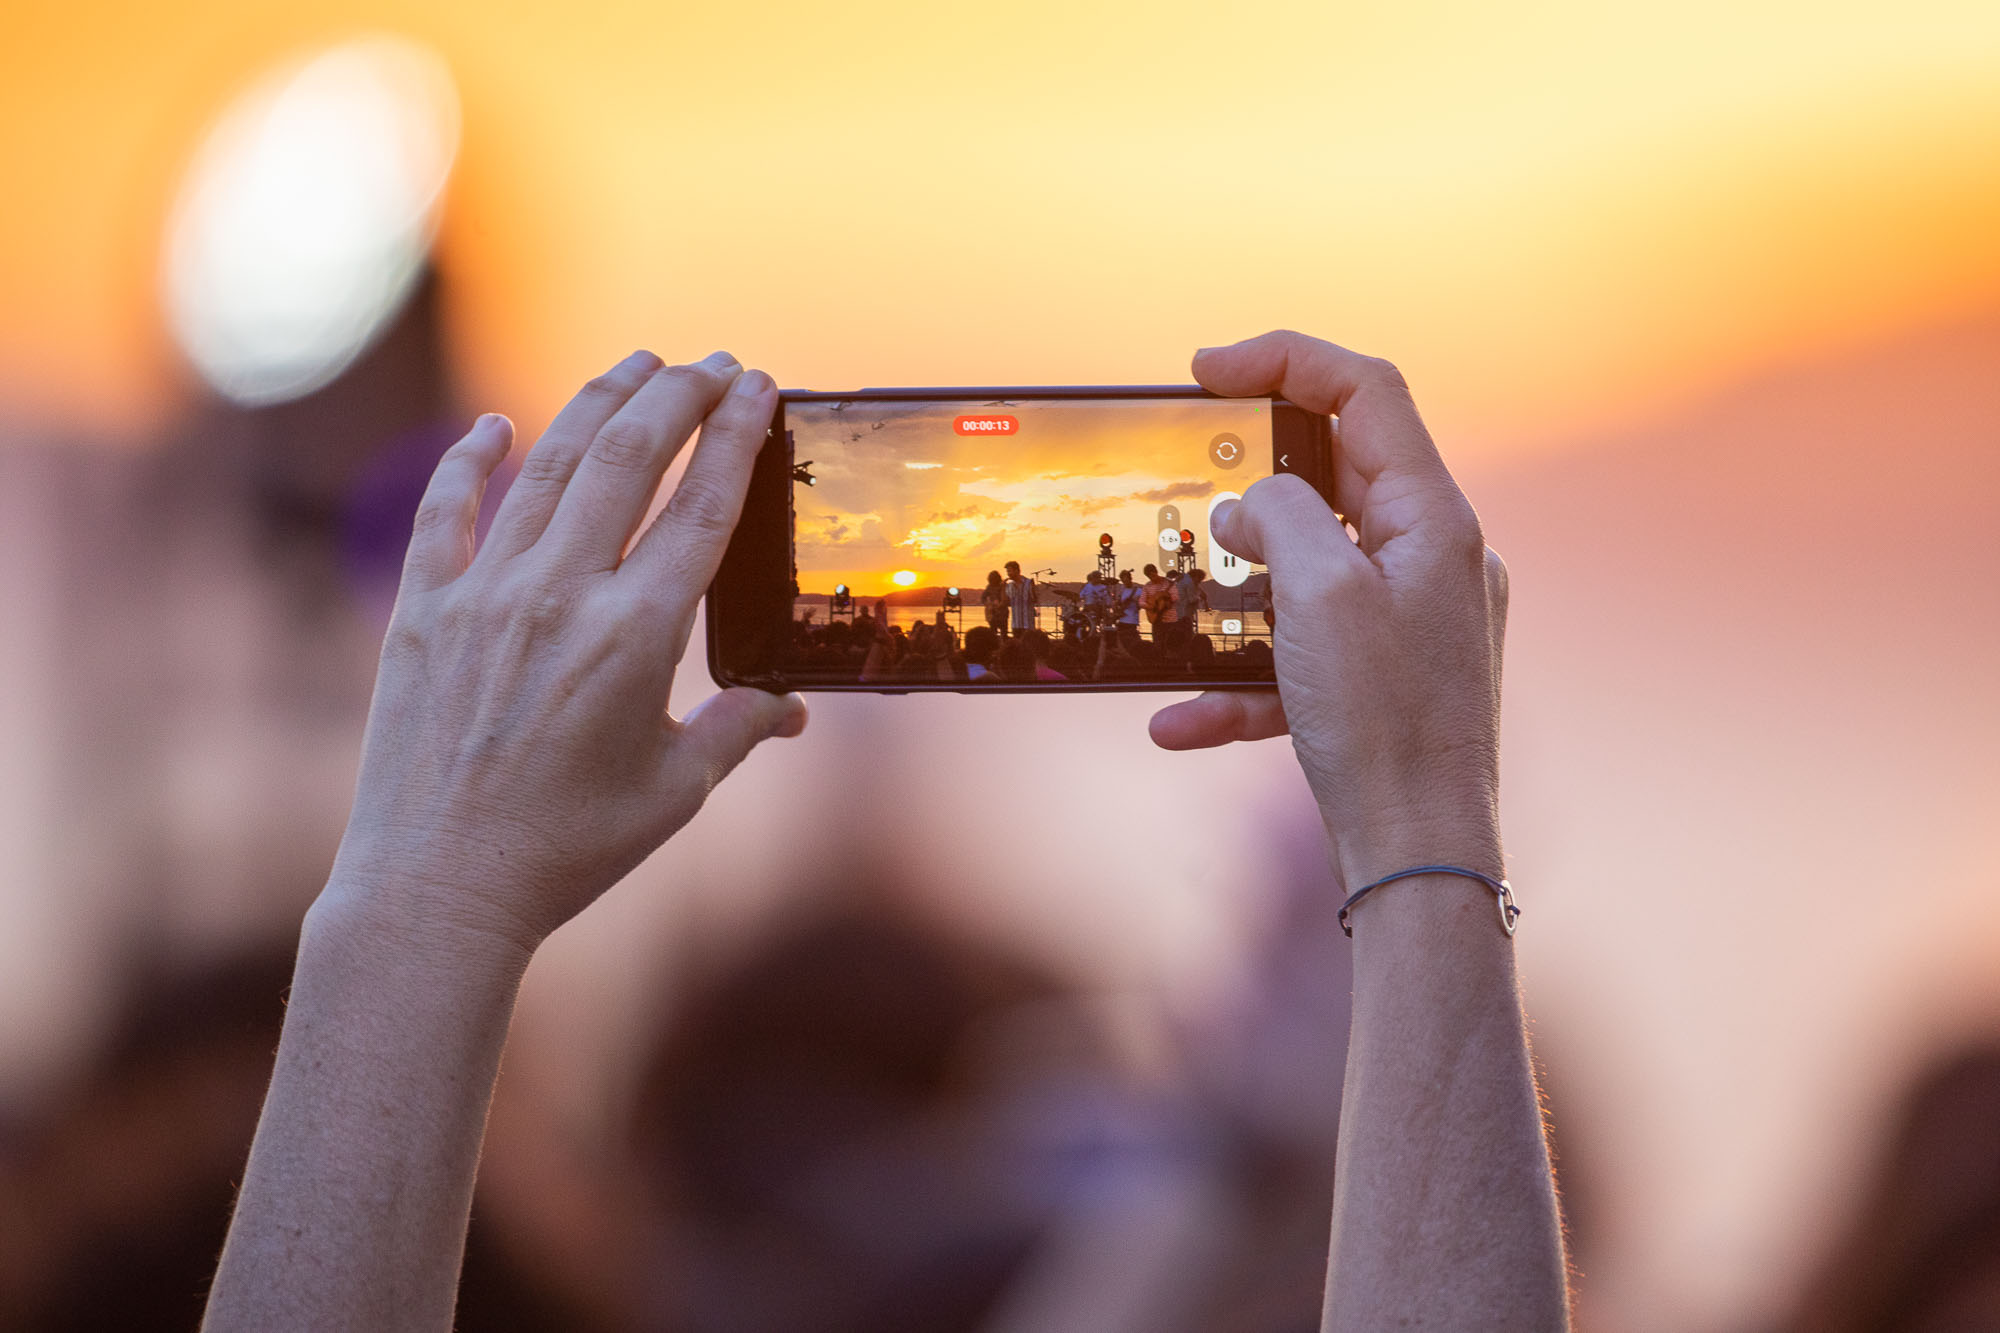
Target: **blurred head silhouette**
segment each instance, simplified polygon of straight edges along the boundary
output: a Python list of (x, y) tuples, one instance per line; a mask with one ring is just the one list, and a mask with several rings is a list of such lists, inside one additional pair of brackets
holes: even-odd
[(1883, 1160), (1851, 1230), (1825, 1262), (1787, 1328), (1802, 1333), (1928, 1333), (2000, 1329), (2000, 1048), (1979, 1046), (1946, 1058), (1921, 1077), (1908, 1092)]

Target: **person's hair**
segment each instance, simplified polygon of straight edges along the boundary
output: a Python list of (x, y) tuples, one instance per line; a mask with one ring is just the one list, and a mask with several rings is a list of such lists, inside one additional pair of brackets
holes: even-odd
[(1101, 581), (1102, 576), (1100, 572), (1093, 570), (1087, 575), (1086, 582), (1092, 583), (1096, 583)]
[(1122, 644), (1114, 643), (1104, 657), (1101, 671), (1097, 674), (1097, 679), (1130, 679), (1142, 674), (1142, 665), (1139, 658), (1125, 648)]
[(967, 662), (984, 667), (989, 666), (993, 655), (999, 646), (999, 634), (989, 625), (978, 625), (965, 630), (963, 654)]
[(1035, 658), (1046, 660), (1050, 651), (1050, 640), (1046, 632), (1031, 628), (1021, 632), (1019, 639), (1024, 643)]
[[(852, 885), (823, 873), (801, 900), (838, 903), (769, 931), (676, 996), (641, 1065), (628, 1133), (640, 1197), (667, 1210), (672, 1261), (689, 1279), (653, 1287), (663, 1298), (650, 1325), (665, 1328), (932, 1330), (983, 1327), (1036, 1257), (1029, 1228), (990, 1220), (1016, 1216), (995, 1164), (1009, 1160), (1011, 1123), (990, 1108), (1051, 1085), (1051, 1076), (989, 1059), (973, 1069), (967, 1055), (1023, 1017), (1071, 1013), (1064, 984), (1038, 964), (895, 904), (922, 900), (910, 891), (863, 898), (881, 877), (852, 875)], [(1075, 1018), (1073, 1067), (1085, 1072), (1111, 1069), (1104, 1046)], [(959, 1174), (977, 1184), (946, 1191), (933, 1184)], [(884, 1210), (909, 1224), (891, 1229), (874, 1223)], [(552, 1319), (536, 1327), (577, 1327)]]
[(1199, 582), (1206, 580), (1207, 576), (1206, 571), (1196, 568), (1192, 570), (1193, 577)]
[(1015, 682), (1028, 682), (1034, 678), (1034, 655), (1023, 640), (1025, 636), (1018, 636), (1008, 641), (1001, 649), (998, 662), (999, 674), (1005, 679)]
[(1021, 567), (1018, 561), (1007, 561), (1003, 567), (1007, 570), (1016, 573), (1020, 572)]
[(1150, 578), (1157, 577), (1159, 571), (1155, 565), (1148, 563), (1143, 568), (1143, 572)]
[(1119, 576), (1120, 580), (1128, 583), (1131, 581), (1133, 572), (1129, 568), (1120, 571)]
[(2000, 1048), (1981, 1042), (1935, 1061), (1903, 1094), (1900, 1109), (1888, 1124), (1866, 1189), (1858, 1194), (1846, 1235), (1823, 1257), (1803, 1299), (1790, 1318), (1771, 1327), (1820, 1333), (1860, 1333), (1864, 1330), (1991, 1327), (2000, 1257), (2000, 1144), (1991, 1131), (2000, 1112)]
[(996, 570), (989, 571), (988, 580), (989, 585), (1000, 583), (1003, 581), (1000, 571)]
[(1190, 662), (1210, 663), (1215, 655), (1214, 643), (1207, 634), (1195, 634), (1190, 641)]

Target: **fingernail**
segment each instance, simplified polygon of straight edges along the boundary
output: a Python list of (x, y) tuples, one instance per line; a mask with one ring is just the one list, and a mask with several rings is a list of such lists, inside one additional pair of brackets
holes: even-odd
[(1223, 349), (1220, 347), (1203, 347), (1197, 349), (1196, 353), (1194, 354), (1197, 358)]
[(649, 371), (659, 368), (663, 363), (657, 355), (646, 349), (640, 349), (631, 353), (619, 363), (619, 368), (630, 366), (634, 368)]
[(803, 700), (796, 695), (790, 695), (786, 701), (792, 706), (775, 721), (767, 734), (767, 738), (792, 738), (802, 734), (807, 721), (808, 712)]
[(733, 395), (755, 396), (763, 392), (773, 384), (771, 377), (761, 370), (751, 370), (740, 376), (730, 390)]
[(718, 370), (725, 370), (739, 364), (736, 358), (726, 351), (718, 350), (703, 359), (702, 364)]

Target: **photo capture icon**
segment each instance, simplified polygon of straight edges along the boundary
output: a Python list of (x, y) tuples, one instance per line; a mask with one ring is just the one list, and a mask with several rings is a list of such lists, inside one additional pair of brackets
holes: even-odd
[(1209, 500), (1207, 523), (1211, 548), (1209, 575), (1212, 580), (1225, 587), (1241, 587), (1253, 571), (1251, 563), (1228, 551), (1214, 536), (1214, 517), (1216, 508), (1226, 501), (1242, 499), (1241, 494), (1231, 491), (1220, 491)]

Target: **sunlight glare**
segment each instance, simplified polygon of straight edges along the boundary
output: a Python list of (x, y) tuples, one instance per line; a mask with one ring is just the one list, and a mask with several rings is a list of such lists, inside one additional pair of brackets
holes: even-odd
[(459, 144), (459, 104), (449, 71), (436, 54), (400, 38), (380, 36), (351, 41), (272, 72), (231, 105), (203, 146), (189, 172), (169, 225), (163, 276), (168, 319), (181, 348), (215, 390), (247, 406), (301, 397), (337, 377), (392, 321), (420, 275), (436, 227), (439, 199)]

